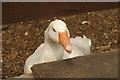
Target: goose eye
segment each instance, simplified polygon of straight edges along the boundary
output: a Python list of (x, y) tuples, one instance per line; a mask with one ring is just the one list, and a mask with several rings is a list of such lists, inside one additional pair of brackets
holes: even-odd
[(56, 32), (56, 31), (53, 27), (53, 31)]

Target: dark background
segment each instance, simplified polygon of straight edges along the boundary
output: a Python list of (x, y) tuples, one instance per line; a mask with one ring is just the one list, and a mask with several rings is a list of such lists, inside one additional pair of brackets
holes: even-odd
[(64, 16), (68, 15), (82, 13), (84, 12), (95, 11), (109, 9), (113, 8), (117, 8), (118, 6), (118, 2), (108, 2), (110, 3), (106, 2), (107, 3), (103, 2), (47, 2), (43, 3), (39, 2), (5, 2), (3, 3), (2, 4), (2, 18), (3, 24), (7, 24), (12, 23), (24, 21), (37, 19), (44, 18), (53, 17), (60, 16)]

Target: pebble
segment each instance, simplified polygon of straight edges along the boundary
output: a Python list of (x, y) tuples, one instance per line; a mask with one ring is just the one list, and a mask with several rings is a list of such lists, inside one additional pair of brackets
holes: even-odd
[(63, 17), (62, 19), (66, 21), (66, 18)]
[(108, 33), (103, 33), (104, 36), (108, 35), (106, 34)]
[(90, 14), (90, 12), (86, 13), (89, 14)]
[(28, 55), (30, 53), (25, 53)]
[(117, 29), (113, 29), (112, 32), (117, 32), (118, 30)]
[(8, 76), (5, 76), (5, 78), (8, 78)]
[(0, 59), (0, 63), (4, 62), (2, 61), (4, 60)]
[(29, 35), (28, 34), (28, 32), (25, 32), (25, 36)]
[(119, 41), (115, 40), (113, 41), (116, 43)]
[(103, 33), (103, 35), (104, 35), (107, 40), (108, 38), (108, 34), (107, 33)]
[(90, 24), (90, 21), (82, 21), (82, 24)]
[(108, 36), (105, 36), (106, 39), (108, 39)]
[(52, 20), (47, 20), (49, 22)]
[(15, 52), (15, 54), (20, 54), (17, 52)]
[(23, 24), (23, 22), (20, 23)]

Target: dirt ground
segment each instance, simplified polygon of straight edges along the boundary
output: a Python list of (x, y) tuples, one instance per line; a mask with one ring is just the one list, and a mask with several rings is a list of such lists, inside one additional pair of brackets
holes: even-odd
[(41, 19), (37, 20), (23, 22), (12, 24), (7, 25), (3, 25), (3, 27), (9, 27), (2, 31), (2, 37), (3, 35), (2, 42), (2, 54), (3, 52), (2, 61), (3, 65), (2, 66), (3, 74), (3, 78), (7, 78), (21, 75), (22, 73), (23, 75), (23, 69), (25, 61), (27, 58), (27, 57), (31, 55), (40, 44), (44, 42), (44, 31), (52, 20), (56, 19), (60, 19), (66, 22), (67, 26), (69, 29), (72, 37), (85, 35), (86, 36), (92, 40), (92, 44), (91, 51), (93, 53), (98, 53), (115, 50), (116, 49), (118, 49), (118, 44), (117, 46), (118, 38), (118, 34), (120, 31), (120, 30), (118, 27), (118, 19), (119, 21), (118, 13), (118, 9), (109, 9), (111, 10), (106, 10), (89, 12), (85, 13), (68, 16), (62, 17), (57, 17), (45, 19)]

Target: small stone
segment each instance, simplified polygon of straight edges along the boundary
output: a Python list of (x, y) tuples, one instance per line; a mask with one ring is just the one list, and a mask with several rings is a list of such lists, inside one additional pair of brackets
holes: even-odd
[(47, 20), (49, 22), (52, 20)]
[(104, 36), (108, 35), (106, 34), (108, 33), (103, 33)]
[(115, 43), (119, 42), (116, 40), (115, 40), (114, 39)]
[(90, 21), (82, 21), (82, 24), (90, 24)]
[(23, 41), (26, 42), (27, 42), (27, 40)]
[(23, 24), (23, 22), (20, 23)]
[(86, 13), (89, 14), (90, 14), (90, 12)]
[(55, 20), (59, 18), (55, 17), (54, 17)]
[(28, 34), (28, 32), (25, 32), (25, 36), (29, 35)]
[(25, 53), (28, 55), (30, 53)]
[(66, 18), (63, 17), (62, 19), (66, 21)]
[(17, 52), (15, 52), (15, 54), (20, 54)]
[(108, 39), (108, 36), (105, 36), (106, 39)]
[(5, 76), (5, 78), (8, 78), (8, 76)]
[(16, 36), (18, 38), (21, 36)]
[(104, 35), (107, 40), (108, 38), (108, 34), (107, 33), (103, 33), (103, 35)]
[(4, 62), (2, 61), (4, 60), (0, 59), (0, 63)]
[(119, 30), (115, 29), (111, 31), (116, 32)]

